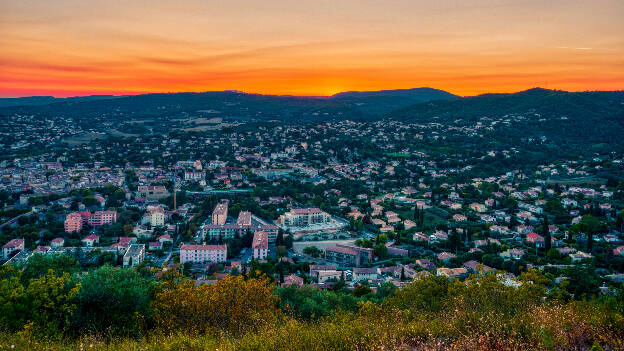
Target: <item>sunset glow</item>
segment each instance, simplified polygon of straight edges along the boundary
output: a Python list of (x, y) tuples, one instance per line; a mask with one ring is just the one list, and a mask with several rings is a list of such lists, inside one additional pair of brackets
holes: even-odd
[(226, 90), (232, 89), (265, 94), (330, 95), (341, 91), (393, 89), (427, 86), (462, 95), (517, 91), (537, 86), (571, 91), (624, 89), (624, 1), (479, 1), (477, 6), (474, 1), (252, 1), (133, 1), (23, 0), (1, 2), (0, 8), (0, 96), (52, 95), (61, 97), (77, 95)]

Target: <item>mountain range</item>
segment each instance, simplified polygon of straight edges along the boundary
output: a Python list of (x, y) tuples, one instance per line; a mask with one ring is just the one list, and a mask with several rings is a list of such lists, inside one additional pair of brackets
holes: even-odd
[(487, 94), (471, 97), (460, 97), (444, 91), (430, 88), (407, 89), (360, 92), (345, 92), (327, 97), (304, 97), (251, 94), (234, 91), (191, 93), (170, 93), (123, 96), (98, 95), (68, 98), (36, 97), (0, 99), (0, 114), (17, 113), (44, 115), (52, 114), (86, 118), (106, 115), (118, 118), (188, 118), (196, 115), (241, 120), (254, 120), (259, 121), (276, 120), (298, 122), (343, 119), (361, 119), (365, 120), (387, 118), (404, 121), (422, 121), (452, 119), (472, 120), (484, 117), (498, 117), (510, 114), (531, 113), (542, 115), (545, 119), (554, 118), (571, 119), (582, 122), (605, 122), (614, 123), (620, 127), (624, 119), (624, 91), (570, 92), (537, 88), (516, 93), (502, 94)]

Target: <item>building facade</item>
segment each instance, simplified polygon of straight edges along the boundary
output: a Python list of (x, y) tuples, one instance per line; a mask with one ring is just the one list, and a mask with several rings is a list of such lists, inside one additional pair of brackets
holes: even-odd
[(263, 231), (255, 231), (252, 244), (252, 254), (254, 259), (259, 260), (263, 260), (267, 258), (268, 252), (268, 234)]
[(180, 249), (180, 262), (183, 264), (187, 262), (195, 263), (220, 262), (225, 262), (227, 259), (227, 245), (216, 245), (194, 244), (183, 244)]

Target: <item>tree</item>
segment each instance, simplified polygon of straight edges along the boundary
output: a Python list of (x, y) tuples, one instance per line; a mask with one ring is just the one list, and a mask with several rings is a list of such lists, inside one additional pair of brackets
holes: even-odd
[(375, 256), (381, 259), (385, 259), (388, 255), (388, 249), (384, 244), (380, 243), (378, 243), (373, 248)]
[(128, 236), (133, 233), (133, 228), (132, 224), (125, 224), (123, 227), (123, 231), (126, 236)]
[(39, 278), (47, 274), (51, 271), (58, 276), (60, 276), (67, 273), (71, 275), (78, 272), (81, 268), (75, 258), (64, 254), (50, 255), (34, 254), (29, 259), (23, 268), (21, 276), (23, 284), (27, 285), (31, 279)]
[(282, 229), (281, 228), (278, 230), (278, 234), (276, 240), (276, 245), (283, 245), (284, 243), (284, 238)]
[(259, 329), (274, 322), (281, 312), (277, 307), (278, 300), (276, 295), (272, 294), (273, 287), (268, 279), (251, 279), (245, 280), (240, 276), (228, 276), (212, 285), (201, 285), (196, 287), (191, 281), (179, 285), (174, 289), (167, 289), (157, 294), (153, 304), (154, 308), (156, 325), (162, 330), (168, 333), (183, 331), (193, 334), (220, 331), (238, 334)]
[(548, 253), (548, 252), (551, 248), (551, 237), (549, 227), (548, 218), (545, 214), (542, 229), (542, 236), (544, 237), (545, 243), (545, 252)]
[(155, 291), (155, 281), (141, 276), (136, 270), (131, 268), (123, 269), (118, 269), (107, 265), (85, 275), (79, 280), (81, 287), (78, 297), (79, 308), (75, 320), (77, 331), (85, 333), (100, 333), (105, 331), (114, 335), (140, 335), (143, 328), (145, 319), (151, 315), (150, 303)]
[(21, 272), (9, 266), (1, 266), (0, 271), (0, 326), (12, 331), (17, 331), (25, 328), (27, 324), (32, 323), (35, 333), (47, 336), (55, 336), (68, 330), (72, 316), (76, 310), (76, 297), (80, 287), (80, 283), (72, 282), (68, 273), (59, 275), (50, 270), (44, 275), (31, 279), (25, 284), (21, 283)]
[(372, 292), (371, 288), (365, 285), (359, 285), (355, 287), (353, 291), (353, 295), (356, 297), (361, 297), (366, 295)]
[(303, 249), (303, 253), (307, 255), (309, 255), (316, 258), (320, 256), (321, 252), (316, 246), (308, 246)]

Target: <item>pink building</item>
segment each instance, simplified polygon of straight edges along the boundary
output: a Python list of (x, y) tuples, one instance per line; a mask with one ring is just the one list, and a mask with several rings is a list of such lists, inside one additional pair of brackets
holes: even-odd
[(83, 221), (82, 218), (81, 214), (78, 212), (74, 212), (67, 215), (65, 220), (64, 222), (64, 226), (65, 232), (69, 233), (74, 232), (79, 232), (82, 228)]
[(117, 215), (117, 211), (96, 211), (88, 217), (88, 224), (92, 226), (100, 226), (104, 224), (109, 224), (116, 223)]
[(253, 258), (257, 260), (263, 260), (267, 258), (268, 252), (268, 234), (263, 231), (255, 231), (252, 244)]
[(197, 263), (212, 262), (225, 262), (227, 259), (227, 246), (225, 245), (185, 244), (180, 247), (180, 262), (183, 264), (187, 262)]

